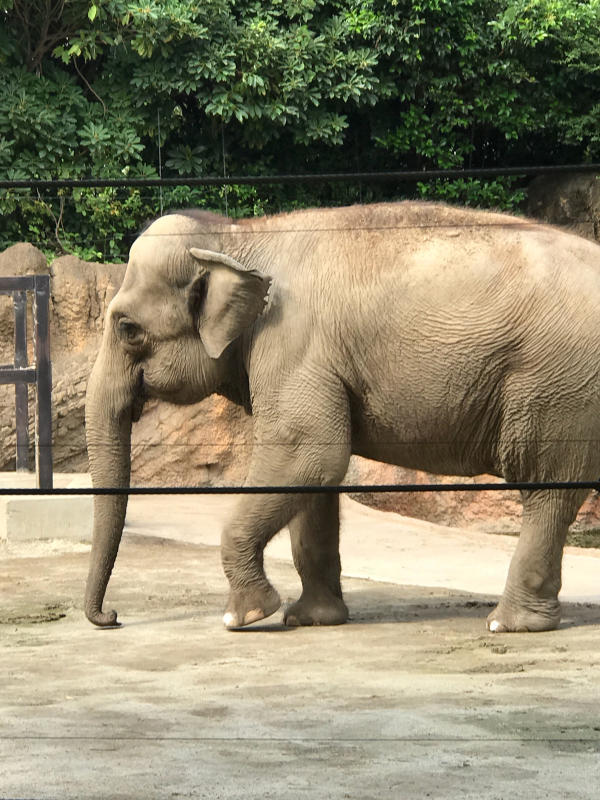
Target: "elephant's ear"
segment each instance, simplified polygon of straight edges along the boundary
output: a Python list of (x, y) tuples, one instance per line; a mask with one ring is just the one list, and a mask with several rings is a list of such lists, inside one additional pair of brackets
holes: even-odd
[(199, 272), (190, 287), (188, 297), (189, 308), (195, 319), (198, 331), (208, 355), (213, 358), (218, 358), (229, 344), (251, 325), (262, 312), (266, 304), (271, 278), (257, 271), (246, 271), (241, 264), (225, 254), (192, 248), (188, 251), (200, 264)]

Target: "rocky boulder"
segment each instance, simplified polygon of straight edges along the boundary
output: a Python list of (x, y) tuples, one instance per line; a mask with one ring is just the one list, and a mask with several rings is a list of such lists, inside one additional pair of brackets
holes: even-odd
[(585, 238), (600, 242), (600, 176), (593, 174), (561, 174), (557, 175), (540, 176), (533, 180), (528, 188), (527, 212), (533, 218), (562, 227)]

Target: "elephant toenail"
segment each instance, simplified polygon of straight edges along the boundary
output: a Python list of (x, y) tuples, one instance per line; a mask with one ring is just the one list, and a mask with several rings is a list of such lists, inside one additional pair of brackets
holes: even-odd
[(244, 625), (250, 624), (264, 618), (264, 614), (262, 610), (258, 609), (254, 609), (247, 612), (244, 618)]

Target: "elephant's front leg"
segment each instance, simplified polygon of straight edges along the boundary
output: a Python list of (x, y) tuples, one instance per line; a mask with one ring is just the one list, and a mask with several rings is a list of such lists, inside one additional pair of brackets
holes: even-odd
[(230, 594), (223, 620), (226, 627), (235, 628), (250, 624), (271, 615), (279, 608), (281, 603), (279, 595), (267, 578), (264, 571), (263, 556), (265, 545), (280, 529), (286, 525), (295, 512), (295, 495), (246, 495), (239, 504), (234, 519), (224, 528), (221, 544), (221, 553), (223, 568), (230, 585)]
[[(271, 538), (287, 524), (291, 527), (295, 562), (299, 568), (304, 588), (303, 597), (317, 615), (322, 617), (321, 624), (325, 624), (329, 614), (329, 624), (346, 621), (347, 612), (342, 600), (339, 581), (340, 565), (337, 549), (338, 536), (337, 531), (338, 518), (337, 511), (331, 504), (332, 499), (303, 494), (267, 494), (246, 496), (240, 503), (232, 521), (224, 530), (221, 545), (222, 564), (230, 585), (230, 595), (224, 618), (225, 627), (235, 628), (250, 624), (273, 614), (280, 606), (279, 595), (265, 576), (263, 560), (264, 549)], [(294, 478), (280, 479), (280, 485), (313, 485), (337, 482), (341, 479), (339, 475), (323, 480), (323, 476), (299, 474)], [(327, 522), (320, 535), (314, 526), (319, 524), (319, 520)], [(263, 485), (277, 485), (274, 475), (272, 481), (262, 481)], [(316, 612), (319, 599), (323, 604), (321, 610)], [(347, 458), (341, 472), (342, 477), (347, 466)], [(302, 624), (310, 624), (306, 615)], [(317, 548), (316, 553), (310, 553), (313, 546)], [(248, 480), (249, 485), (253, 484), (251, 475)]]
[(311, 625), (333, 625), (345, 623), (348, 618), (348, 610), (343, 600), (340, 580), (341, 566), (339, 551), (339, 495), (311, 495), (306, 497), (306, 504), (289, 523), (294, 563), (302, 581), (302, 594), (299, 600), (285, 610), (284, 621), (288, 626)]
[[(341, 601), (339, 582), (339, 558), (337, 554), (338, 524), (337, 500), (313, 494), (283, 493), (245, 496), (240, 502), (233, 520), (224, 531), (222, 539), (222, 562), (231, 590), (224, 620), (226, 626), (232, 628), (252, 623), (273, 613), (280, 606), (280, 597), (264, 575), (263, 552), (269, 540), (285, 526), (291, 523), (294, 558), (300, 569), (305, 591), (308, 584), (312, 603), (316, 599), (317, 587), (322, 596), (328, 581), (331, 593)], [(317, 486), (338, 484), (346, 473), (350, 456), (350, 429), (348, 401), (344, 388), (334, 379), (313, 369), (307, 373), (299, 372), (294, 380), (289, 377), (285, 390), (279, 389), (279, 405), (274, 414), (270, 395), (261, 414), (255, 406), (255, 444), (246, 485), (275, 486)], [(318, 567), (319, 553), (311, 554), (312, 546), (324, 550), (328, 564)], [(338, 622), (342, 608), (337, 602)]]

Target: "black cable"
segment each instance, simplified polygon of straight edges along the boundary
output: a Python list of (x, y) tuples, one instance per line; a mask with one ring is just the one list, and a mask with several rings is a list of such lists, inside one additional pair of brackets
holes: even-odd
[(91, 178), (79, 179), (27, 180), (0, 180), (0, 189), (10, 189), (33, 188), (39, 189), (66, 188), (174, 186), (251, 185), (343, 182), (348, 181), (404, 181), (408, 182), (476, 177), (527, 176), (549, 174), (580, 173), (600, 173), (600, 164), (588, 164), (527, 166), (462, 169), (415, 170), (372, 172), (306, 174), (291, 174), (252, 176), (214, 176), (194, 177), (107, 179)]
[(222, 495), (239, 494), (243, 495), (266, 494), (292, 494), (401, 493), (500, 491), (592, 490), (600, 491), (600, 480), (594, 481), (520, 482), (466, 484), (462, 483), (446, 484), (411, 484), (347, 485), (321, 486), (317, 485), (277, 486), (205, 486), (139, 487), (58, 488), (50, 489), (26, 488), (0, 488), (0, 496), (45, 496), (49, 495), (64, 496), (98, 495)]

